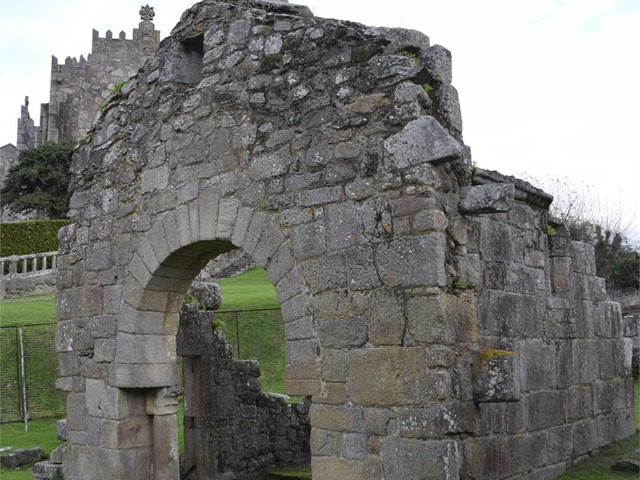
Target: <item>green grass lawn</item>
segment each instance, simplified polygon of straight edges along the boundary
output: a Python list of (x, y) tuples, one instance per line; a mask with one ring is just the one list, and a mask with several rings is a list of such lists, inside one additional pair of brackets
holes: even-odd
[(0, 327), (52, 323), (56, 323), (55, 302), (55, 293), (11, 299), (3, 299), (0, 303)]
[(266, 271), (259, 267), (253, 267), (242, 274), (219, 281), (222, 302), (220, 311), (240, 310), (263, 309), (279, 308), (280, 306), (276, 293), (268, 278)]

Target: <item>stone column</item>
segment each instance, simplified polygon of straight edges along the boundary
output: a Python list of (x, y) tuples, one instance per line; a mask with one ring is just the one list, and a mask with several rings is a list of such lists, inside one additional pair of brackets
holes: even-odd
[(178, 404), (178, 396), (183, 392), (180, 387), (165, 388), (150, 390), (147, 397), (147, 414), (153, 416), (153, 480), (178, 480), (180, 476), (176, 415)]

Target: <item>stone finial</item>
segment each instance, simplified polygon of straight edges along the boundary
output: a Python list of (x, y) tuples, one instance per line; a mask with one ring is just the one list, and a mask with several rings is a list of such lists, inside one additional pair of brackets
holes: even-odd
[(144, 6), (142, 6), (140, 11), (139, 13), (141, 17), (141, 20), (146, 21), (152, 21), (155, 15), (154, 8), (148, 5)]

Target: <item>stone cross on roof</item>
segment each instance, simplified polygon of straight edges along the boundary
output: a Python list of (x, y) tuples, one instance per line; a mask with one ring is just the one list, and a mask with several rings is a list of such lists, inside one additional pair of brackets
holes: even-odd
[(155, 14), (154, 9), (148, 5), (144, 6), (142, 6), (140, 11), (139, 13), (141, 17), (141, 21), (142, 20), (152, 21)]

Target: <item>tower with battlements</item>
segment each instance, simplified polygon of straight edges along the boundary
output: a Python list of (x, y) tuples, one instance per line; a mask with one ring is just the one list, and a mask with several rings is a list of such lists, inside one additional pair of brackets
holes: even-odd
[(62, 64), (52, 55), (51, 70), (50, 101), (40, 107), (40, 126), (36, 125), (29, 113), (29, 101), (27, 96), (18, 121), (17, 136), (17, 149), (21, 151), (41, 145), (48, 142), (58, 142), (70, 139), (80, 139), (85, 136), (100, 114), (100, 104), (109, 96), (111, 88), (119, 82), (125, 81), (135, 75), (159, 44), (160, 32), (156, 30), (152, 20), (155, 15), (153, 8), (147, 5), (140, 9), (141, 21), (137, 28), (133, 28), (132, 39), (127, 39), (124, 30), (115, 38), (109, 29), (102, 39), (97, 31), (93, 29), (92, 50), (85, 60), (83, 55), (79, 59), (67, 57)]

